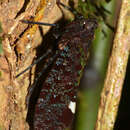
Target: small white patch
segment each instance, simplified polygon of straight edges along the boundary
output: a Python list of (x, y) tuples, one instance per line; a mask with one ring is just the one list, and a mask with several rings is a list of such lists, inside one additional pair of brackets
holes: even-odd
[(26, 49), (30, 49), (31, 47), (30, 43), (29, 45), (28, 43), (26, 46)]
[(29, 35), (28, 33), (27, 38), (30, 39), (30, 34)]
[(48, 2), (49, 7), (51, 4), (51, 2)]
[(73, 112), (71, 113), (75, 114), (76, 106), (76, 102), (73, 102), (71, 101), (68, 106), (68, 108)]

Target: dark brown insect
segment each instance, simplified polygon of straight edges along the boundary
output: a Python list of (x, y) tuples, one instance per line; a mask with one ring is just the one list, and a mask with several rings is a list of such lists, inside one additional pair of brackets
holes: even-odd
[(69, 103), (76, 102), (76, 98), (77, 92), (82, 74), (88, 58), (88, 50), (92, 41), (94, 37), (94, 32), (97, 27), (97, 23), (96, 19), (91, 18), (85, 19), (86, 18), (81, 18), (75, 20), (69, 24), (63, 29), (64, 31), (60, 37), (59, 37), (56, 48), (55, 53), (51, 59), (51, 68), (45, 80), (43, 81), (42, 88), (38, 97), (35, 108), (34, 120), (33, 121), (33, 126), (35, 130), (63, 130), (72, 124), (74, 114), (72, 112), (69, 107)]
[(97, 23), (95, 19), (86, 19), (82, 18), (82, 19), (74, 21), (65, 27), (65, 31), (59, 40), (55, 56), (55, 60), (49, 73), (47, 77), (43, 83), (41, 91), (35, 107), (34, 125), (34, 129), (39, 130), (39, 129), (46, 130), (61, 130), (69, 126), (72, 122), (73, 118), (73, 114), (69, 108), (69, 104), (76, 101), (76, 97), (77, 91), (82, 73), (87, 61), (88, 50), (91, 43), (94, 37), (94, 32), (97, 27)]

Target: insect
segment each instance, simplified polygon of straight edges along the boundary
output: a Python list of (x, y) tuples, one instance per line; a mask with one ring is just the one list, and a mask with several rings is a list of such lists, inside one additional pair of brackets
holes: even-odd
[[(73, 120), (74, 115), (70, 109), (69, 106), (70, 103), (76, 102), (77, 89), (78, 89), (81, 77), (88, 58), (88, 50), (92, 41), (94, 37), (94, 32), (97, 27), (97, 23), (96, 19), (92, 18), (84, 19), (86, 18), (81, 17), (78, 19), (76, 19), (72, 22), (63, 28), (62, 36), (58, 37), (55, 49), (55, 53), (51, 58), (49, 61), (51, 65), (50, 70), (46, 78), (42, 84), (42, 87), (35, 106), (35, 111), (33, 123), (33, 126), (35, 130), (40, 130), (38, 129), (47, 130), (61, 130), (66, 128), (70, 126)], [(48, 54), (44, 54), (47, 55), (52, 52), (49, 49)]]
[(74, 21), (65, 27), (65, 31), (64, 33), (59, 40), (57, 49), (56, 54), (57, 55), (52, 67), (44, 83), (43, 82), (43, 87), (41, 91), (36, 105), (34, 125), (35, 129), (42, 128), (46, 127), (50, 130), (53, 129), (59, 130), (67, 127), (69, 123), (70, 122), (63, 121), (65, 120), (64, 118), (68, 116), (73, 115), (68, 106), (70, 102), (75, 102), (76, 100), (76, 95), (79, 84), (80, 79), (87, 60), (88, 49), (92, 40), (94, 36), (94, 31), (97, 26), (95, 19), (83, 19), (85, 18), (78, 20)]

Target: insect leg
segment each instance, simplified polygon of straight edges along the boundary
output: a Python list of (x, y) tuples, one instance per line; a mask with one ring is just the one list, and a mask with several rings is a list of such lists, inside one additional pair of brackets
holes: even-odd
[(28, 24), (35, 24), (39, 25), (52, 26), (56, 26), (56, 24), (45, 23), (43, 22), (38, 22), (25, 20), (21, 20), (21, 22)]
[(39, 63), (40, 61), (46, 57), (51, 53), (51, 49), (47, 49), (49, 50), (39, 58), (38, 59), (34, 61), (34, 63), (29, 66), (24, 70), (17, 75), (16, 74), (16, 78), (17, 78), (28, 70), (32, 68), (35, 64)]
[(61, 2), (59, 1), (61, 0), (56, 0), (56, 2), (60, 9), (60, 5), (66, 9), (70, 11), (74, 14), (77, 19), (78, 17), (78, 19), (82, 17), (82, 15), (78, 13), (75, 9), (76, 8), (72, 8), (66, 5)]
[[(44, 22), (35, 22), (35, 21), (21, 20), (21, 22), (25, 23), (25, 24), (37, 24), (37, 25), (41, 25), (41, 26), (51, 26), (57, 28), (55, 29), (56, 33), (52, 35), (55, 37), (55, 39), (58, 39), (61, 34), (58, 31), (59, 31), (59, 25), (57, 24), (44, 23)], [(58, 31), (57, 30), (58, 30)], [(58, 32), (58, 33), (57, 33)]]
[(61, 2), (59, 1), (61, 0), (56, 0), (57, 5), (60, 5), (66, 9), (72, 12), (73, 12), (73, 9), (68, 6), (67, 6)]
[(59, 54), (59, 50), (57, 50), (55, 55), (54, 55), (50, 58), (42, 69), (37, 75), (35, 79), (34, 83), (31, 87), (31, 88), (28, 93), (29, 96), (28, 96), (26, 100), (27, 108), (29, 103), (30, 97), (31, 96), (34, 89), (38, 82), (40, 78), (43, 74), (44, 72), (45, 74), (46, 69), (50, 66), (58, 55)]

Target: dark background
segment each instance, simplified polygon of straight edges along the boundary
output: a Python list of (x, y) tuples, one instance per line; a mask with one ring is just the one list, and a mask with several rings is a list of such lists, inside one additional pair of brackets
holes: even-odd
[(123, 87), (121, 99), (118, 111), (117, 119), (115, 125), (114, 130), (130, 130), (130, 59), (129, 57), (129, 61), (127, 66), (126, 75)]

